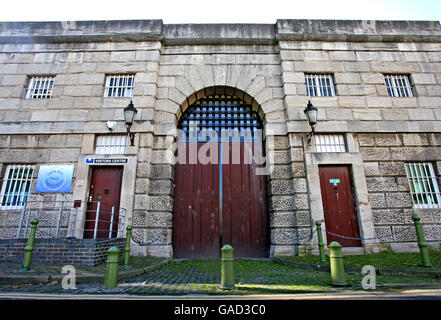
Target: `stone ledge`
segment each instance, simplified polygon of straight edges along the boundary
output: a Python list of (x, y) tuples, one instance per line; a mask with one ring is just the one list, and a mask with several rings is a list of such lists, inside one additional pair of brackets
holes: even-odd
[(160, 40), (169, 45), (190, 44), (275, 44), (280, 40), (296, 41), (301, 40), (324, 41), (348, 41), (417, 42), (440, 42), (441, 28), (438, 21), (386, 21), (364, 20), (302, 20), (278, 19), (275, 24), (163, 24), (163, 20), (122, 20), (100, 21), (69, 21), (47, 22), (0, 22), (0, 43), (73, 43), (141, 41), (151, 41)]

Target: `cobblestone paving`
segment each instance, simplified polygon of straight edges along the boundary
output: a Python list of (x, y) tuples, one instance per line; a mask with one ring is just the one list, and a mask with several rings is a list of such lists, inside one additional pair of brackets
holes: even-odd
[[(220, 260), (193, 260), (191, 261), (175, 261), (146, 274), (120, 282), (115, 289), (104, 289), (102, 283), (77, 284), (77, 289), (67, 290), (62, 289), (60, 284), (8, 285), (0, 285), (0, 292), (27, 292), (71, 294), (107, 294), (158, 295), (219, 294), (257, 294), (314, 292), (327, 291), (337, 291), (338, 289), (332, 286), (329, 272), (315, 271), (307, 269), (296, 268), (279, 264), (269, 260), (235, 260), (235, 289), (227, 291), (219, 290), (220, 278)], [(391, 276), (377, 275), (376, 280), (377, 289), (384, 290), (385, 288), (417, 286), (441, 285), (441, 280), (432, 277), (418, 276), (403, 276), (397, 275)], [(347, 279), (350, 285), (344, 289), (362, 289), (361, 282), (364, 275), (347, 273)]]

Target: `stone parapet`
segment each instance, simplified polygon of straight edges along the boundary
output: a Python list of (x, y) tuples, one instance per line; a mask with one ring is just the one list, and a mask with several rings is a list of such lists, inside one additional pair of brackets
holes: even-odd
[(297, 41), (301, 40), (324, 41), (352, 41), (411, 42), (438, 42), (441, 35), (441, 28), (438, 21), (387, 21), (365, 20), (305, 20), (280, 19), (274, 24), (163, 24), (162, 20), (124, 20), (102, 21), (72, 21), (50, 22), (0, 22), (0, 43), (52, 43), (71, 42), (75, 43), (100, 42), (146, 41), (161, 40), (169, 44), (220, 44), (224, 43), (238, 44), (274, 43), (279, 40)]

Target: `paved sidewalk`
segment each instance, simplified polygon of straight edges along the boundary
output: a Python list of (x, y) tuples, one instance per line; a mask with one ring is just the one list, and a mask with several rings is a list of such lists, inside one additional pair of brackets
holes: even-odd
[[(345, 291), (363, 290), (361, 283), (364, 275), (358, 272), (346, 272), (349, 286), (342, 288), (332, 287), (329, 271), (317, 270), (283, 265), (272, 260), (236, 260), (234, 265), (235, 273), (235, 288), (228, 291), (219, 289), (220, 279), (220, 260), (177, 260), (170, 262), (160, 259), (147, 260), (143, 263), (150, 261), (148, 266), (140, 267), (141, 260), (128, 269), (120, 268), (119, 277), (120, 281), (117, 287), (112, 289), (104, 289), (102, 280), (104, 275), (105, 265), (93, 267), (77, 267), (77, 280), (76, 289), (65, 290), (61, 286), (60, 281), (65, 274), (60, 273), (62, 266), (47, 266), (35, 264), (30, 265), (32, 270), (24, 275), (22, 271), (18, 271), (21, 264), (10, 265), (0, 261), (0, 293), (25, 294), (29, 293), (52, 294), (92, 295), (99, 294), (147, 296), (226, 295), (251, 295), (317, 293), (321, 292), (334, 293)], [(376, 286), (378, 291), (397, 290), (424, 287), (441, 287), (441, 279), (427, 275), (400, 275), (376, 275)], [(17, 283), (4, 284), (1, 280), (9, 277), (27, 276)], [(39, 279), (45, 280), (41, 284)], [(87, 279), (90, 281), (78, 281)]]
[[(69, 273), (66, 270), (63, 274), (63, 268), (69, 264), (51, 264), (35, 262), (31, 264), (30, 271), (25, 271), (21, 270), (22, 265), (20, 261), (0, 261), (0, 284), (47, 284), (59, 282)], [(143, 274), (168, 263), (169, 259), (151, 258), (142, 258), (132, 257), (131, 262), (129, 267), (124, 267), (120, 262), (119, 273), (119, 279), (125, 279), (135, 277)], [(104, 263), (96, 266), (74, 265), (76, 276), (76, 282), (80, 283), (103, 282), (106, 264)]]

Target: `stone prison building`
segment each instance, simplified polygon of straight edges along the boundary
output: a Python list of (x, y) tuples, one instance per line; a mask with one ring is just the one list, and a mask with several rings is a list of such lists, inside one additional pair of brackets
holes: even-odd
[[(28, 235), (32, 219), (38, 218), (35, 258), (96, 263), (110, 245), (123, 245), (128, 225), (132, 226), (131, 254), (174, 258), (200, 258), (219, 257), (221, 245), (232, 244), (236, 257), (268, 257), (317, 252), (316, 222), (321, 221), (325, 244), (338, 240), (345, 253), (361, 254), (391, 249), (397, 252), (418, 251), (412, 216), (416, 213), (420, 216), (425, 238), (430, 248), (439, 248), (441, 240), (441, 27), (438, 21), (277, 20), (275, 24), (163, 24), (162, 20), (117, 21), (0, 22), (0, 259), (20, 257)], [(316, 125), (312, 127), (304, 111), (309, 104), (318, 110)]]

